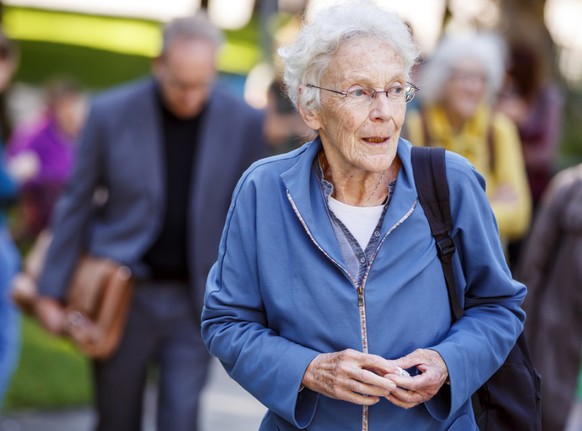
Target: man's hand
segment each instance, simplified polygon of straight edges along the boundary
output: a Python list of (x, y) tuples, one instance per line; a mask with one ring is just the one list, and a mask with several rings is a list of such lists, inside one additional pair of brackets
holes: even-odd
[(343, 400), (360, 405), (374, 405), (383, 397), (387, 397), (392, 391), (396, 390), (396, 383), (382, 376), (391, 373), (396, 373), (400, 375), (400, 370), (395, 363), (378, 356), (363, 353), (349, 349), (340, 352), (323, 354), (318, 355), (308, 366), (302, 380), (304, 386), (314, 391), (335, 399)]
[(34, 311), (42, 326), (49, 332), (55, 335), (61, 335), (65, 332), (66, 326), (66, 314), (63, 306), (55, 299), (47, 297), (39, 297), (35, 302), (34, 307)]
[(416, 367), (421, 374), (414, 376), (404, 376), (397, 373), (386, 374), (385, 377), (395, 383), (398, 387), (389, 394), (386, 398), (394, 404), (403, 408), (410, 408), (430, 400), (439, 390), (448, 378), (448, 373), (447, 366), (438, 352), (428, 349), (418, 349), (413, 352), (397, 360), (393, 361), (394, 364), (404, 369)]

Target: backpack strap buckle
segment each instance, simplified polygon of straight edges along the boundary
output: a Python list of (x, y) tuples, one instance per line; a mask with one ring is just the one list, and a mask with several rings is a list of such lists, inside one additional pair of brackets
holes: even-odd
[(437, 244), (439, 258), (443, 258), (449, 255), (454, 253), (456, 249), (454, 242), (451, 237), (447, 235), (441, 238), (436, 239), (436, 246)]

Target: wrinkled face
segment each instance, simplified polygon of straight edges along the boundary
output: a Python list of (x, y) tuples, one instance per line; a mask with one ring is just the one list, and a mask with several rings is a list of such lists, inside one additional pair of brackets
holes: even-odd
[[(310, 127), (319, 132), (328, 162), (332, 168), (340, 169), (345, 172), (381, 172), (390, 167), (396, 155), (397, 145), (405, 115), (406, 105), (404, 99), (395, 101), (387, 98), (385, 93), (378, 93), (370, 103), (356, 105), (349, 103), (345, 96), (320, 89), (321, 106), (318, 110), (301, 109), (302, 116)], [(381, 90), (404, 85), (406, 78), (402, 58), (390, 45), (372, 38), (361, 38), (345, 42), (332, 58), (320, 82), (321, 87), (341, 91), (345, 91), (355, 85)]]
[(443, 88), (443, 97), (442, 101), (446, 109), (454, 116), (463, 120), (466, 120), (474, 115), (478, 107), (484, 101), (488, 84), (486, 72), (480, 62), (473, 59), (467, 58), (460, 61), (453, 70), (450, 77)]
[(183, 118), (190, 118), (196, 116), (203, 108), (210, 94), (211, 88), (216, 76), (216, 67), (215, 58), (216, 50), (211, 42), (204, 40), (179, 39), (172, 42), (163, 55), (157, 58), (154, 63), (154, 74), (160, 84), (163, 99), (168, 109), (178, 117)]

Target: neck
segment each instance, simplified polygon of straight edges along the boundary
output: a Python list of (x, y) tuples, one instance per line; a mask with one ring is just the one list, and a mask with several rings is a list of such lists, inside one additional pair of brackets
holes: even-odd
[(339, 201), (348, 205), (355, 206), (376, 206), (381, 205), (387, 198), (389, 193), (388, 184), (396, 178), (401, 163), (396, 158), (390, 167), (380, 172), (344, 172), (340, 170), (334, 169), (328, 164), (324, 154), (322, 151), (319, 156), (319, 160), (326, 180), (333, 184), (334, 188), (334, 192), (333, 197)]

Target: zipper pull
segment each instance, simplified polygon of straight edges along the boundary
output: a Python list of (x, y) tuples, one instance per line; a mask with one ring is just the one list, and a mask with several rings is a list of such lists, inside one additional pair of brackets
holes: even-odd
[(364, 304), (364, 291), (363, 286), (359, 286), (357, 289), (358, 300), (358, 304), (359, 306), (363, 306)]

